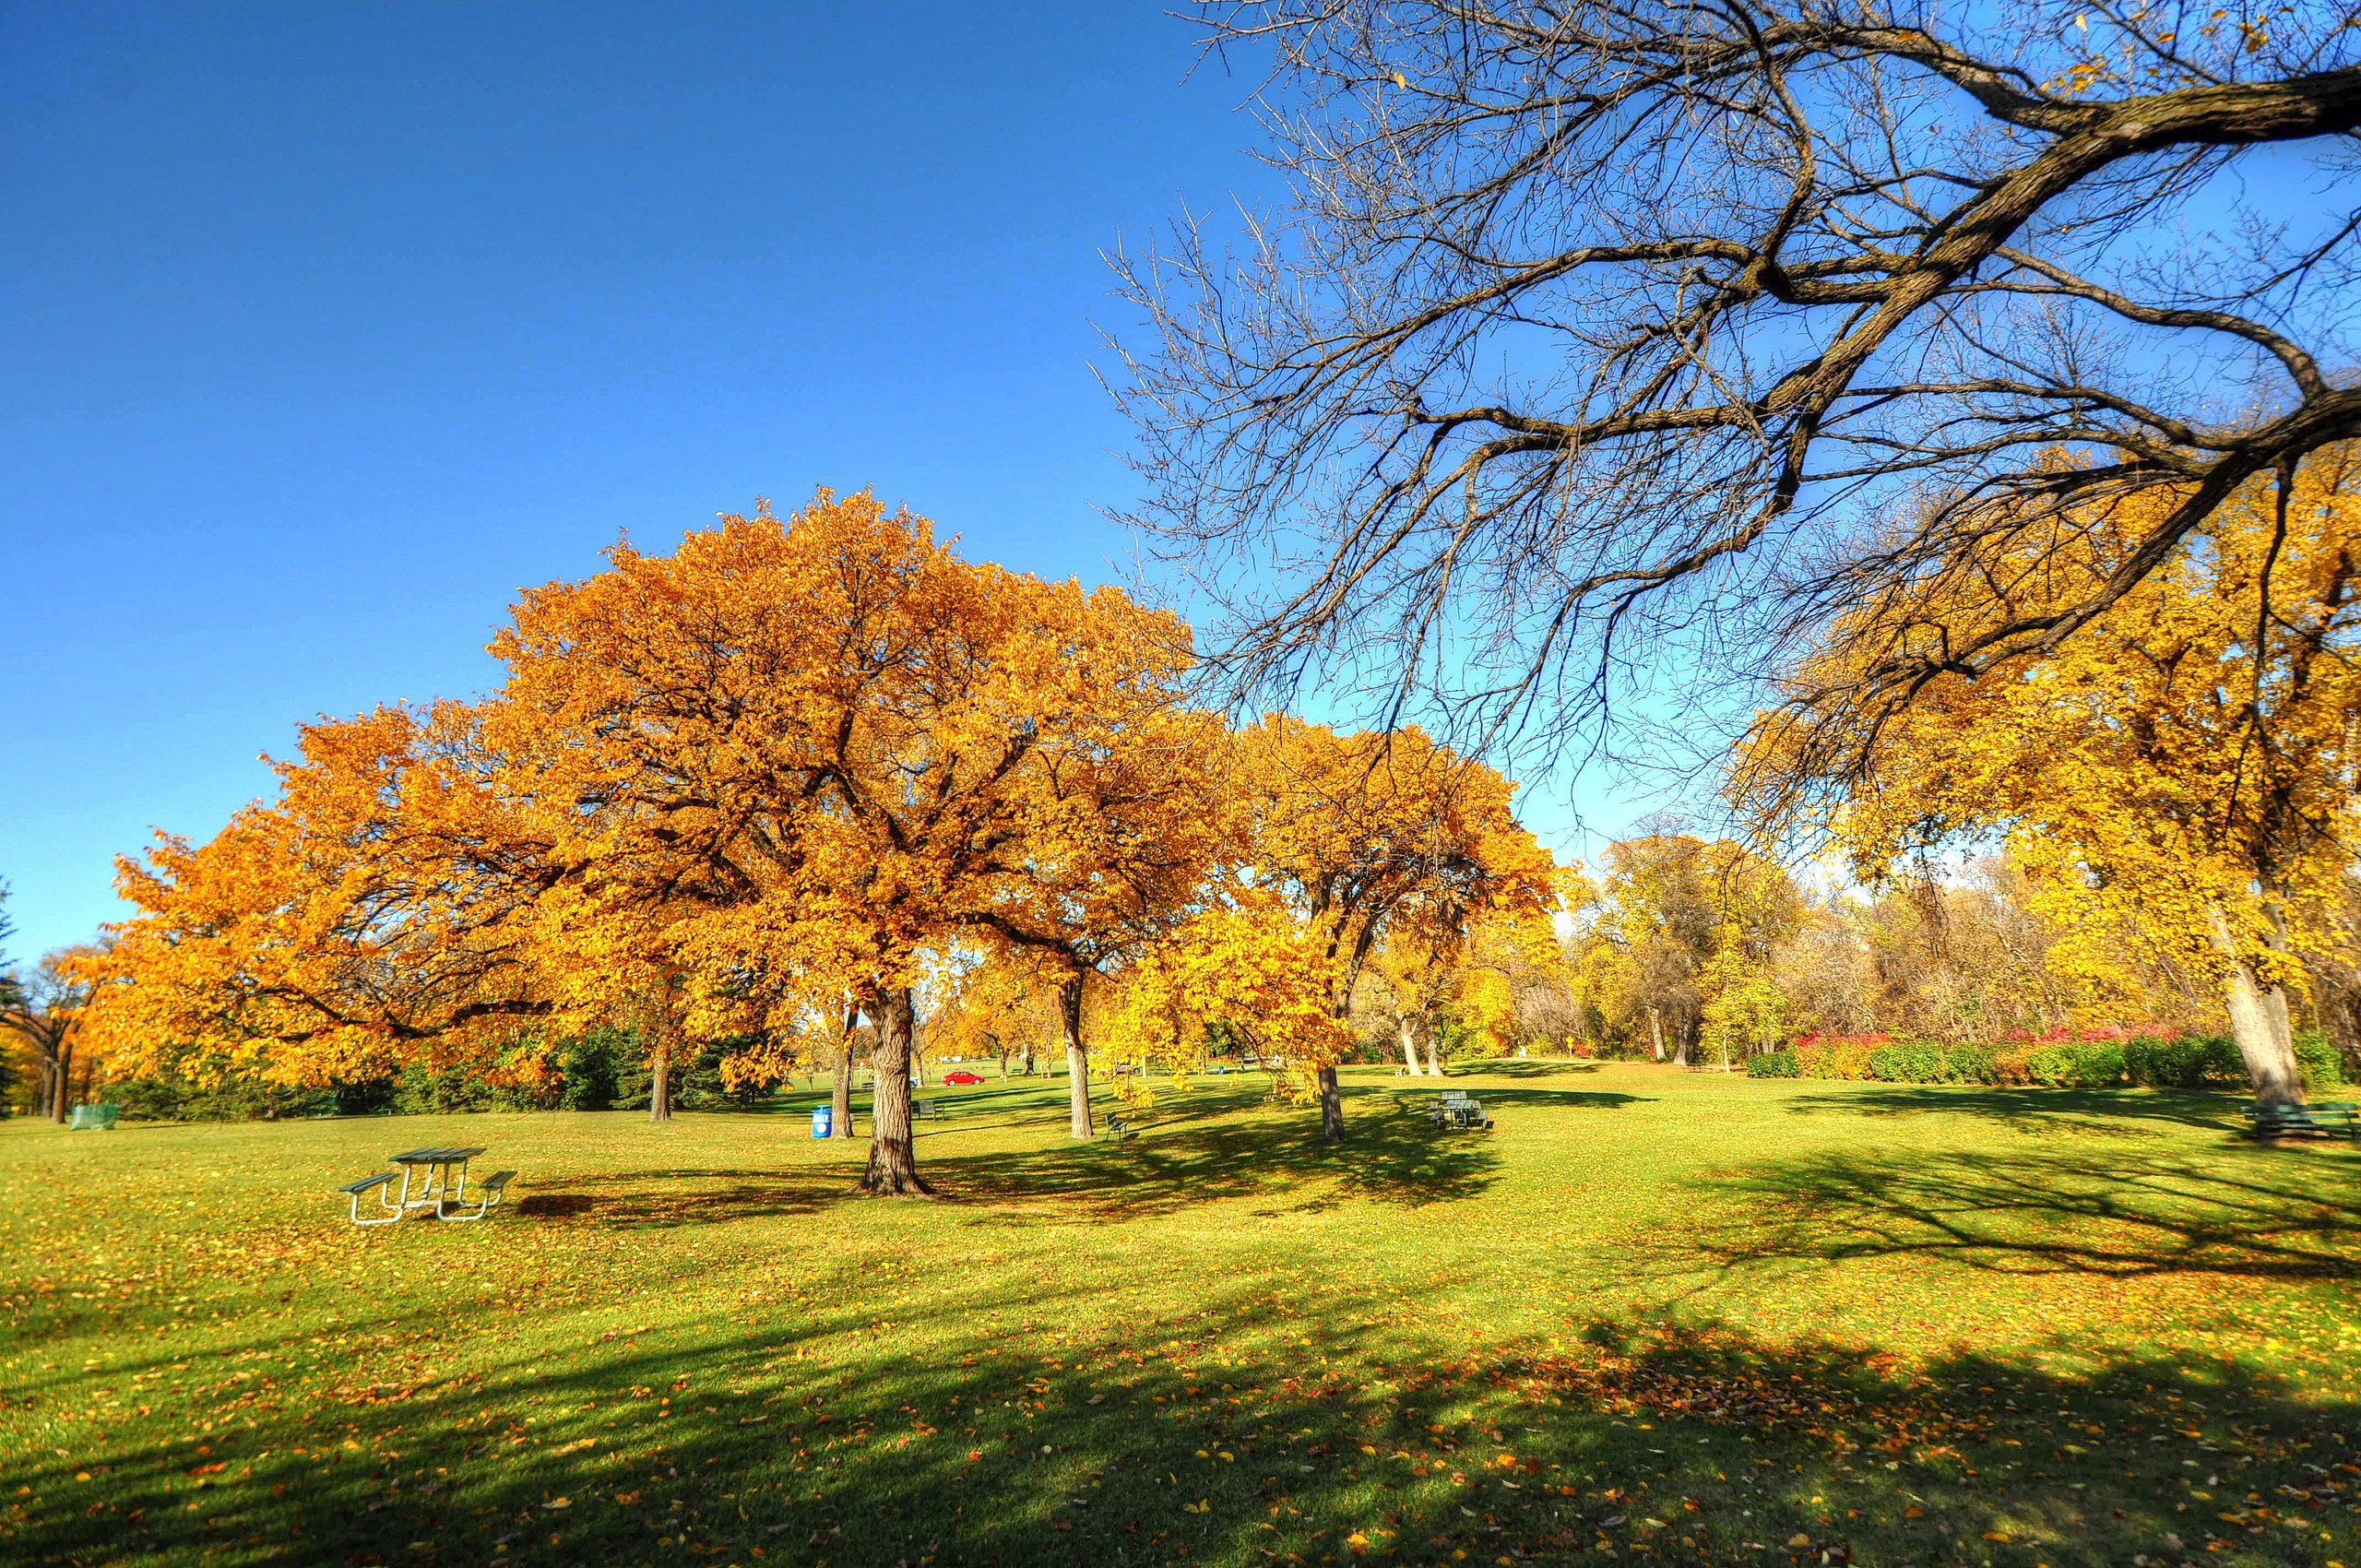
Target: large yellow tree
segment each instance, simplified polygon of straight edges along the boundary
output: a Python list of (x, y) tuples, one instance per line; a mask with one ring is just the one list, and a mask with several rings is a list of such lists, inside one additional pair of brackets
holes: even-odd
[[(1515, 785), (1488, 766), (1437, 743), (1417, 728), (1341, 735), (1327, 727), (1274, 714), (1240, 736), (1235, 777), (1244, 819), (1246, 875), (1252, 884), (1277, 896), (1310, 932), (1323, 957), (1331, 1015), (1345, 1019), (1361, 968), (1390, 926), (1419, 927), (1430, 947), (1485, 914), (1506, 918), (1538, 916), (1556, 907), (1555, 869), (1549, 854), (1515, 818), (1511, 806)], [(1324, 1138), (1337, 1142), (1345, 1130), (1334, 1063), (1316, 1073)]]
[(1861, 870), (1880, 873), (1930, 846), (1997, 834), (2036, 888), (2036, 903), (2066, 933), (2051, 956), (2102, 983), (2143, 943), (2217, 983), (2259, 1100), (2293, 1103), (2302, 1096), (2290, 1040), (2290, 992), (2303, 983), (2302, 956), (2331, 938), (2332, 909), (2361, 844), (2355, 814), (2356, 713), (2361, 713), (2361, 453), (2346, 446), (2319, 454), (2293, 475), (2248, 483), (2212, 514), (2203, 529), (2091, 623), (2049, 650), (2015, 658), (1979, 679), (1942, 678), (1879, 728), (1834, 749), (1869, 761), (1840, 778), (1825, 772), (1825, 737), (1809, 738), (1815, 695), (1843, 690), (1857, 665), (1911, 640), (1957, 635), (1959, 615), (2040, 616), (2121, 574), (2169, 495), (2029, 526), (1980, 562), (1974, 586), (1942, 578), (1841, 617), (1793, 675), (1797, 702), (1762, 718), (1740, 757), (1735, 789), (1765, 815), (1799, 815), (1802, 802), (1845, 785), (1829, 822)]
[(358, 1076), (409, 1059), (484, 1059), (522, 1024), (617, 1018), (637, 1023), (660, 1075), (687, 1039), (835, 1035), (813, 1020), (857, 1005), (874, 1024), (877, 1094), (866, 1186), (878, 1193), (921, 1192), (908, 1123), (913, 990), (931, 955), (968, 935), (1078, 942), (1117, 931), (1160, 856), (1193, 865), (1190, 824), (1135, 851), (1120, 840), (1168, 831), (1133, 804), (1153, 791), (1157, 743), (1192, 727), (1170, 699), (1186, 630), (1122, 599), (961, 561), (918, 517), (824, 492), (795, 516), (730, 517), (660, 556), (619, 544), (595, 576), (527, 592), (492, 647), (509, 673), (485, 702), (390, 710), (309, 730), (274, 802), (251, 807), (202, 847), (167, 839), (124, 880), (141, 914), (121, 932), (102, 1004), (127, 1038), (298, 1076)]

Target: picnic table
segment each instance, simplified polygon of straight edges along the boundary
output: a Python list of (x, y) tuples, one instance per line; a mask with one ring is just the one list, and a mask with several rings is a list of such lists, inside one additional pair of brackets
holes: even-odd
[(2253, 1123), (2252, 1132), (2259, 1140), (2288, 1136), (2340, 1136), (2361, 1140), (2361, 1109), (2354, 1102), (2328, 1102), (2301, 1106), (2280, 1105), (2260, 1106), (2247, 1110), (2244, 1114)]
[[(350, 1197), (352, 1222), (361, 1225), (394, 1223), (413, 1211), (431, 1210), (438, 1220), (480, 1220), (499, 1200), (516, 1171), (499, 1171), (481, 1184), (470, 1213), (467, 1190), (469, 1162), (487, 1150), (481, 1146), (421, 1147), (392, 1155), (389, 1162), (400, 1168), (397, 1172), (381, 1172), (346, 1184), (338, 1190)], [(383, 1213), (364, 1219), (358, 1206), (362, 1194), (373, 1192), (376, 1194)], [(386, 1193), (397, 1180), (400, 1184), (398, 1199), (389, 1199)]]
[(1430, 1102), (1430, 1113), (1437, 1128), (1489, 1128), (1492, 1123), (1480, 1104), (1462, 1091), (1447, 1091)]
[(116, 1124), (121, 1108), (113, 1102), (76, 1104), (70, 1111), (69, 1130), (112, 1130)]

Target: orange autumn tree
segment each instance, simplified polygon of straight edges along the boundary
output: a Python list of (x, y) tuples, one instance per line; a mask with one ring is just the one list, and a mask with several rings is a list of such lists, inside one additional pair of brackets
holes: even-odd
[(1759, 720), (1734, 774), (1733, 790), (1764, 819), (1793, 822), (1820, 809), (1857, 867), (1872, 875), (1937, 845), (1996, 833), (2064, 934), (2051, 956), (2103, 993), (2134, 989), (2127, 966), (2144, 944), (2218, 985), (2259, 1101), (2293, 1104), (2303, 1094), (2291, 1043), (2290, 994), (2303, 984), (2302, 956), (2333, 940), (2334, 909), (2361, 844), (2355, 812), (2357, 714), (2361, 705), (2361, 451), (2342, 446), (2315, 457), (2292, 477), (2249, 482), (2210, 516), (2202, 529), (2089, 624), (2048, 651), (2025, 654), (1976, 681), (1949, 676), (1929, 685), (1910, 707), (1831, 743), (1820, 704), (1845, 692), (1864, 666), (1940, 634), (1971, 635), (1978, 614), (2036, 616), (2120, 575), (2145, 530), (2175, 497), (2159, 495), (2026, 526), (1981, 563), (1973, 587), (1940, 579), (1842, 616), (1792, 674), (1793, 702)]
[(784, 1043), (850, 999), (875, 1024), (876, 1125), (865, 1184), (875, 1193), (920, 1192), (908, 1123), (912, 991), (929, 952), (968, 935), (1003, 937), (1048, 878), (1084, 878), (1090, 814), (1062, 783), (1110, 745), (1108, 716), (1160, 715), (1181, 629), (1122, 599), (959, 561), (919, 518), (824, 492), (792, 518), (731, 517), (659, 557), (620, 544), (596, 576), (527, 592), (493, 647), (509, 674), (492, 698), (313, 727), (274, 803), (251, 807), (204, 847), (167, 840), (125, 883), (141, 913), (123, 930), (105, 1000), (127, 1038), (288, 1074), (362, 1074), (416, 1060), (483, 1062), (523, 1024), (605, 1017), (638, 1022), (661, 1074), (682, 1041), (750, 1036)]
[[(1557, 906), (1549, 853), (1515, 820), (1511, 806), (1514, 784), (1484, 764), (1434, 742), (1418, 729), (1340, 735), (1327, 727), (1274, 714), (1239, 737), (1237, 776), (1249, 880), (1279, 898), (1319, 946), (1329, 1012), (1340, 1021), (1348, 1016), (1353, 988), (1369, 956), (1390, 927), (1458, 932), (1480, 916), (1540, 917)], [(1341, 1099), (1333, 1060), (1316, 1072), (1323, 1137), (1333, 1143), (1344, 1136)]]
[(381, 1075), (411, 1061), (492, 1070), (522, 1022), (547, 1020), (555, 1010), (534, 937), (532, 905), (552, 877), (535, 813), (501, 795), (477, 708), (448, 703), (304, 727), (297, 758), (278, 763), (279, 799), (245, 807), (203, 846), (163, 835), (143, 859), (118, 861), (118, 890), (138, 913), (114, 928), (113, 947), (90, 966), (97, 983), (89, 1026), (127, 1071), (208, 1077), (245, 1071), (281, 1083), (318, 1084)]
[(1219, 778), (1227, 736), (1217, 718), (1185, 706), (1181, 682), (1192, 662), (1186, 627), (1169, 616), (1145, 611), (1109, 589), (1085, 598), (1066, 587), (1046, 597), (1065, 669), (1041, 716), (1041, 737), (1018, 780), (1025, 805), (1026, 874), (1012, 881), (979, 924), (1018, 962), (1042, 977), (1051, 993), (1068, 1067), (1070, 1135), (1084, 1140), (1093, 1134), (1088, 1055), (1082, 1030), (1085, 981), (1133, 960), (1204, 906), (1207, 885), (1235, 841)]
[[(1081, 881), (1094, 808), (1062, 784), (1121, 744), (1126, 716), (1159, 712), (1181, 629), (1107, 589), (1095, 594), (958, 559), (918, 517), (824, 492), (794, 517), (729, 517), (663, 558), (617, 546), (605, 574), (529, 594), (495, 648), (513, 669), (503, 700), (552, 742), (536, 757), (547, 788), (585, 803), (560, 858), (636, 865), (639, 836), (663, 842), (721, 896), (667, 928), (663, 956), (684, 978), (692, 1028), (788, 1031), (819, 1000), (850, 996), (876, 1027), (874, 1131), (864, 1184), (877, 1194), (922, 1193), (908, 1126), (913, 995), (931, 955), (964, 936), (1031, 937), (1043, 885)], [(592, 876), (582, 881), (589, 930), (605, 929)]]

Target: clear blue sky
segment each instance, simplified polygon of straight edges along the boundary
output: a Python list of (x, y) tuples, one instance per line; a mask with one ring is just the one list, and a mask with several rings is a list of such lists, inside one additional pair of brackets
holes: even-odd
[(517, 586), (587, 574), (620, 529), (652, 548), (763, 493), (790, 505), (822, 483), (912, 504), (980, 555), (1051, 576), (1117, 576), (1126, 543), (1096, 508), (1127, 497), (1123, 427), (1089, 374), (1098, 320), (1116, 311), (1100, 249), (1258, 185), (1242, 79), (1192, 67), (1192, 33), (1150, 4), (1002, 6), (61, 6), (0, 5), (0, 665), (8, 710), (0, 753), (0, 877), (11, 882), (20, 961), (116, 918), (109, 859), (142, 844), (151, 825), (202, 838), (270, 782), (256, 754), (289, 751), (296, 720), (491, 684), (482, 645)]

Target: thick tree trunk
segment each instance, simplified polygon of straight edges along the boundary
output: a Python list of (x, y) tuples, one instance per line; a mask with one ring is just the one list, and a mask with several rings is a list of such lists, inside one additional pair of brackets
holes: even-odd
[(1659, 1010), (1651, 1006), (1647, 1011), (1653, 1038), (1655, 1061), (1663, 1062), (1666, 1058)]
[(1069, 1075), (1070, 1137), (1078, 1140), (1089, 1140), (1094, 1132), (1090, 1102), (1088, 1062), (1080, 1029), (1084, 981), (1076, 975), (1061, 986), (1058, 998), (1060, 1021), (1065, 1046)]
[(670, 1064), (670, 1044), (669, 1039), (662, 1039), (658, 1045), (652, 1060), (651, 1100), (649, 1110), (649, 1120), (653, 1123), (670, 1121), (671, 1114)]
[(2213, 944), (2227, 964), (2225, 998), (2234, 1037), (2246, 1064), (2258, 1105), (2300, 1105), (2305, 1101), (2299, 1072), (2294, 1056), (2284, 991), (2278, 987), (2264, 988), (2238, 948), (2225, 914), (2218, 909), (2208, 911)]
[(1323, 1140), (1331, 1145), (1342, 1142), (1345, 1130), (1337, 1070), (1334, 1064), (1321, 1067), (1318, 1076), (1320, 1095)]
[(863, 1189), (876, 1195), (924, 1194), (931, 1191), (918, 1175), (912, 1130), (909, 1071), (913, 1022), (913, 1004), (908, 988), (897, 988), (884, 995), (871, 1015), (880, 1024), (872, 1059), (872, 1131)]
[(69, 1120), (72, 1102), (72, 1072), (74, 1051), (70, 1043), (61, 1040), (56, 1048), (57, 1064), (53, 1099), (51, 1115), (53, 1122), (64, 1123)]
[(1425, 1039), (1428, 1075), (1439, 1077), (1445, 1075), (1440, 1054), (1439, 1030), (1430, 1029), (1425, 1031)]
[(1420, 1075), (1422, 1071), (1418, 1051), (1413, 1021), (1406, 1015), (1397, 1019), (1398, 1039), (1408, 1075), (1414, 1077)]
[(1693, 1039), (1691, 1034), (1684, 1029), (1678, 1034), (1674, 1063), (1685, 1068), (1691, 1064)]

